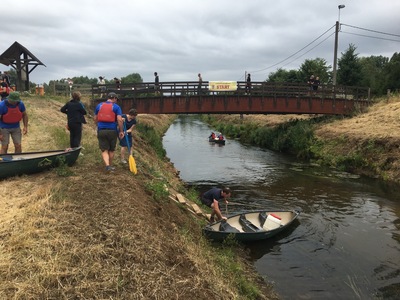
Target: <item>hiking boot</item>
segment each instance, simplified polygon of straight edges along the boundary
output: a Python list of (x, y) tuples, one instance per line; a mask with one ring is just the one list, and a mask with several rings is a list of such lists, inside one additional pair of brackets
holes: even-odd
[(214, 223), (215, 222), (215, 218), (213, 215), (211, 218), (210, 216), (209, 223)]
[(111, 172), (115, 171), (115, 167), (110, 166), (106, 166), (105, 171), (107, 172)]

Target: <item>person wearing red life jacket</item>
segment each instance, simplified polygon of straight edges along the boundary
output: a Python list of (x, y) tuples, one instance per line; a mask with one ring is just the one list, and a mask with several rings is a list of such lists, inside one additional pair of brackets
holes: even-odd
[[(25, 135), (28, 131), (28, 117), (24, 103), (21, 101), (19, 92), (11, 92), (8, 97), (4, 100), (0, 102), (0, 128), (1, 154), (7, 154), (10, 140), (10, 135), (13, 141), (15, 149), (15, 153), (22, 153), (22, 133)], [(21, 131), (20, 123), (21, 119), (23, 122), (23, 130)]]
[(124, 135), (122, 113), (120, 106), (116, 104), (118, 99), (117, 94), (112, 92), (108, 94), (107, 101), (99, 103), (95, 108), (94, 117), (95, 122), (97, 125), (97, 135), (99, 143), (99, 147), (102, 153), (102, 158), (105, 164), (106, 172), (112, 171), (116, 170), (112, 165), (118, 138), (122, 139)]

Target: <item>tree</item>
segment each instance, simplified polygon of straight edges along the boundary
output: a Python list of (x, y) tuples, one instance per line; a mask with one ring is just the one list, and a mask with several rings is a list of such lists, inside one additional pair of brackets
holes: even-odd
[(357, 54), (355, 53), (356, 47), (351, 43), (345, 53), (342, 53), (342, 57), (338, 60), (337, 81), (338, 85), (360, 86), (362, 79), (362, 71), (361, 73), (362, 67), (360, 61)]
[(135, 73), (133, 73), (121, 78), (122, 83), (142, 83), (143, 81), (143, 80), (140, 75), (141, 74)]
[(306, 59), (302, 65), (300, 67), (298, 73), (299, 71), (300, 78), (303, 80), (300, 82), (307, 82), (311, 75), (313, 75), (320, 78), (320, 82), (323, 83), (331, 83), (331, 72), (329, 71), (331, 67), (330, 64), (328, 67), (326, 59), (321, 58), (317, 58), (312, 60)]
[(388, 64), (385, 65), (384, 74), (385, 74), (386, 84), (386, 89), (389, 89), (393, 91), (397, 90), (397, 92), (400, 88), (400, 53), (395, 52), (397, 53), (394, 53)]
[(298, 74), (298, 71), (294, 70), (290, 70), (288, 71), (280, 68), (275, 72), (271, 72), (268, 77), (266, 81), (269, 82), (302, 82)]
[(368, 57), (361, 57), (359, 61), (361, 65), (361, 81), (360, 85), (364, 87), (370, 87), (373, 94), (377, 95), (381, 95), (385, 93), (386, 87), (386, 83), (384, 71), (389, 61), (389, 58), (381, 56), (372, 56)]

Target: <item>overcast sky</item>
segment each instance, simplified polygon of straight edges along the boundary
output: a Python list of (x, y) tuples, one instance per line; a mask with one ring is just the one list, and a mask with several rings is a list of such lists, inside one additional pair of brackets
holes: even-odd
[[(139, 73), (145, 81), (153, 81), (155, 70), (159, 73), (160, 81), (196, 81), (198, 72), (202, 73), (203, 80), (243, 80), (246, 71), (252, 74), (253, 81), (265, 80), (269, 74), (279, 68), (298, 69), (305, 59), (323, 58), (332, 66), (334, 47), (334, 26), (339, 17), (338, 5), (343, 4), (347, 7), (340, 10), (340, 22), (349, 26), (342, 25), (339, 35), (338, 58), (352, 42), (360, 56), (380, 55), (391, 58), (395, 52), (400, 52), (400, 0), (394, 0), (281, 0), (277, 1), (261, 0), (119, 0), (82, 0), (78, 1), (52, 0), (13, 0), (2, 6), (1, 54), (16, 41), (25, 47), (47, 67), (39, 66), (30, 74), (30, 81), (37, 83), (47, 83), (51, 80), (79, 76), (97, 77), (102, 75), (108, 79), (125, 76), (132, 73)], [(359, 29), (355, 27), (396, 35), (385, 35)], [(0, 65), (0, 71), (9, 70), (8, 66)], [(297, 52), (311, 43), (305, 50)]]

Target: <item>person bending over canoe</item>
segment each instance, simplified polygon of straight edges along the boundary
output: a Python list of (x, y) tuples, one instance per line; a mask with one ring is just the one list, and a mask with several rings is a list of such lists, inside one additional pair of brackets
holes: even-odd
[(214, 217), (217, 216), (217, 220), (225, 219), (226, 221), (226, 217), (223, 217), (220, 208), (219, 201), (223, 199), (224, 199), (225, 203), (228, 204), (228, 200), (226, 199), (229, 199), (231, 195), (231, 191), (229, 188), (226, 187), (222, 188), (213, 188), (203, 194), (201, 198), (201, 202), (205, 205), (213, 209), (210, 218), (210, 222), (213, 223), (214, 221)]

